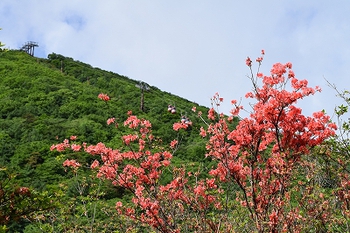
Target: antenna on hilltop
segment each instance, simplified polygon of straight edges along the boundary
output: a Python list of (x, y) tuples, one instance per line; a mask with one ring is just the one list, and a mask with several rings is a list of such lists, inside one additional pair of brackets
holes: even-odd
[(28, 42), (24, 45), (22, 47), (20, 50), (24, 51), (29, 54), (29, 55), (34, 56), (34, 48), (37, 47), (38, 47), (38, 43), (30, 41)]
[(144, 91), (148, 91), (150, 90), (150, 86), (146, 83), (142, 81), (139, 81), (139, 84), (134, 85), (139, 88), (140, 88), (141, 92), (141, 98), (140, 109), (143, 113), (145, 111), (144, 106)]

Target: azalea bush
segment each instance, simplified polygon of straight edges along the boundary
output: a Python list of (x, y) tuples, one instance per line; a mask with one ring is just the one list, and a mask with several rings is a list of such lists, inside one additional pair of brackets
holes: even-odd
[(308, 179), (304, 186), (307, 186), (309, 194), (304, 197), (308, 199), (305, 203), (309, 203), (309, 205), (305, 205), (307, 212), (314, 216), (316, 220), (322, 227), (328, 231), (346, 232), (350, 232), (350, 176), (350, 143), (349, 139), (350, 133), (350, 121), (348, 109), (350, 105), (349, 90), (339, 91), (335, 85), (328, 83), (336, 92), (338, 96), (342, 99), (342, 104), (336, 107), (334, 112), (337, 120), (338, 129), (337, 134), (318, 147), (308, 159), (305, 164), (308, 168), (305, 174)]
[[(339, 91), (335, 88), (338, 93), (338, 96), (343, 99), (344, 104), (337, 107), (335, 111), (338, 119), (338, 124), (340, 127), (338, 135), (332, 140), (328, 144), (328, 149), (325, 153), (327, 154), (327, 158), (331, 160), (334, 168), (333, 173), (337, 173), (339, 174), (337, 178), (338, 184), (338, 189), (334, 192), (336, 196), (340, 201), (340, 208), (342, 216), (347, 222), (349, 225), (350, 209), (350, 136), (350, 118), (345, 119), (349, 112), (350, 100), (350, 92), (346, 90), (344, 91)], [(349, 231), (350, 227), (347, 228)]]
[(40, 193), (28, 187), (19, 185), (14, 182), (15, 174), (4, 167), (0, 167), (0, 232), (5, 232), (8, 230), (15, 232), (18, 230), (20, 230), (21, 224), (24, 225), (24, 223), (30, 221), (34, 221), (32, 214), (36, 212), (42, 211), (46, 211), (55, 207), (46, 193)]
[[(23, 233), (50, 232), (63, 232), (67, 233), (80, 232), (116, 232), (117, 229), (122, 232), (126, 232), (127, 227), (123, 227), (128, 224), (123, 218), (119, 218), (112, 202), (108, 199), (109, 193), (108, 181), (100, 179), (96, 177), (96, 171), (91, 171), (84, 167), (79, 169), (67, 169), (67, 175), (71, 176), (70, 181), (60, 183), (60, 188), (55, 190), (55, 193), (51, 194), (51, 201), (55, 201), (54, 206), (48, 210), (36, 211), (30, 214), (32, 224), (28, 224), (24, 229)], [(113, 223), (109, 220), (113, 218)]]
[[(315, 191), (310, 180), (315, 178), (315, 173), (310, 172), (315, 161), (310, 158), (315, 148), (319, 148), (326, 140), (335, 135), (336, 126), (323, 111), (317, 112), (310, 116), (305, 116), (296, 104), (300, 100), (322, 90), (318, 87), (309, 87), (307, 80), (300, 80), (295, 77), (291, 63), (282, 64), (278, 63), (274, 64), (268, 76), (259, 71), (264, 55), (262, 50), (262, 56), (256, 59), (258, 72), (253, 71), (253, 61), (248, 56), (246, 63), (250, 71), (249, 78), (253, 86), (252, 91), (247, 93), (245, 97), (251, 100), (251, 109), (245, 108), (235, 100), (231, 101), (233, 108), (229, 117), (219, 112), (219, 106), (225, 100), (216, 93), (212, 99), (213, 105), (205, 118), (202, 112), (196, 113), (203, 121), (203, 125), (200, 129), (200, 134), (206, 142), (206, 154), (202, 155), (211, 161), (210, 167), (201, 166), (197, 163), (175, 166), (171, 163), (179, 142), (176, 138), (167, 146), (161, 146), (152, 133), (152, 124), (146, 119), (140, 119), (130, 111), (124, 123), (117, 122), (115, 117), (108, 118), (107, 124), (117, 127), (128, 127), (130, 133), (121, 137), (124, 146), (120, 148), (111, 148), (101, 142), (95, 145), (79, 144), (74, 140), (66, 140), (62, 143), (52, 146), (50, 150), (82, 152), (89, 154), (94, 158), (89, 168), (95, 170), (98, 178), (110, 181), (114, 186), (122, 188), (131, 196), (130, 201), (118, 201), (115, 205), (117, 213), (130, 221), (134, 221), (159, 232), (284, 232), (319, 231), (328, 227), (318, 228), (316, 224), (327, 224), (331, 214), (330, 203), (326, 202), (327, 192)], [(181, 120), (173, 125), (173, 129), (179, 132), (189, 130), (194, 127), (191, 121)], [(77, 170), (83, 166), (76, 157), (64, 161), (64, 166)], [(107, 103), (111, 100), (107, 94), (101, 93), (98, 97)], [(243, 110), (250, 112), (248, 117), (240, 118), (239, 113)], [(239, 121), (235, 128), (230, 127), (237, 118)], [(317, 211), (328, 213), (319, 218)], [(339, 194), (345, 196), (344, 190), (339, 190)], [(311, 178), (300, 177), (300, 173)], [(321, 198), (314, 198), (315, 193)]]

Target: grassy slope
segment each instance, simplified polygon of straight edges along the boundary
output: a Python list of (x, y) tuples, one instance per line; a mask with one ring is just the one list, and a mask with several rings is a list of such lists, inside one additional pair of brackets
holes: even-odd
[[(145, 100), (145, 111), (140, 111), (140, 89), (135, 85), (139, 82), (123, 76), (96, 68), (78, 61), (56, 54), (50, 54), (47, 59), (39, 59), (19, 51), (0, 52), (0, 177), (3, 181), (10, 174), (10, 183), (13, 187), (26, 186), (53, 198), (55, 202), (61, 203), (61, 207), (52, 210), (58, 217), (61, 211), (68, 220), (63, 225), (74, 227), (77, 221), (74, 217), (82, 207), (78, 198), (86, 198), (77, 194), (73, 184), (78, 181), (72, 178), (72, 174), (66, 172), (62, 165), (63, 160), (77, 155), (63, 155), (57, 152), (50, 151), (50, 145), (61, 142), (72, 135), (78, 136), (78, 141), (93, 144), (103, 142), (114, 149), (122, 146), (121, 137), (127, 130), (122, 125), (118, 128), (107, 126), (106, 121), (109, 117), (115, 117), (120, 124), (127, 118), (127, 111), (131, 110), (138, 117), (150, 120), (153, 126), (153, 134), (162, 139), (162, 146), (167, 147), (172, 139), (177, 139), (181, 141), (180, 147), (175, 154), (174, 163), (179, 165), (191, 161), (204, 161), (205, 145), (199, 134), (199, 129), (203, 124), (190, 109), (194, 106), (203, 113), (207, 113), (207, 108), (198, 105), (182, 98), (152, 87), (144, 94)], [(181, 114), (186, 114), (193, 121), (193, 127), (185, 132), (177, 133), (172, 128), (173, 123), (180, 121)], [(103, 184), (104, 200), (100, 205), (105, 205), (118, 195), (122, 195), (123, 191), (114, 188), (107, 184)], [(37, 230), (34, 226), (23, 220), (21, 223), (11, 223), (11, 229), (23, 230), (26, 226)], [(109, 94), (111, 100), (107, 104), (96, 97), (100, 92)], [(167, 111), (168, 104), (176, 105), (178, 113), (172, 114)], [(79, 159), (88, 162), (95, 158), (81, 154)], [(99, 222), (108, 221), (108, 217), (100, 212)], [(67, 207), (74, 204), (73, 209)], [(90, 177), (87, 172), (84, 177)], [(81, 225), (85, 225), (82, 220)]]
[[(155, 87), (151, 87), (149, 91), (145, 93), (145, 112), (140, 111), (140, 89), (135, 86), (137, 82), (126, 77), (110, 72), (105, 71), (60, 55), (54, 54), (49, 55), (49, 59), (39, 59), (18, 51), (9, 51), (0, 55), (0, 164), (13, 169), (17, 174), (18, 182), (38, 188), (44, 188), (47, 183), (51, 184), (60, 180), (65, 173), (61, 165), (62, 161), (57, 159), (57, 155), (49, 151), (50, 145), (60, 142), (71, 135), (77, 135), (80, 141), (94, 144), (102, 141), (112, 147), (117, 147), (121, 146), (120, 136), (125, 132), (123, 126), (117, 129), (106, 126), (106, 119), (110, 117), (116, 117), (120, 123), (126, 118), (126, 111), (131, 110), (135, 114), (152, 122), (154, 135), (161, 137), (165, 146), (172, 140), (180, 136), (172, 130), (172, 123), (180, 120), (180, 113), (188, 113), (195, 126), (183, 135), (182, 144), (176, 155), (183, 160), (201, 160), (205, 152), (203, 143), (198, 134), (199, 128), (202, 124), (191, 111), (192, 106), (196, 106), (196, 104), (174, 95), (162, 91)], [(96, 97), (101, 92), (110, 94), (112, 100), (107, 104)], [(178, 110), (178, 114), (171, 114), (167, 112), (167, 104), (175, 104)], [(206, 108), (197, 106), (199, 110), (206, 112)]]

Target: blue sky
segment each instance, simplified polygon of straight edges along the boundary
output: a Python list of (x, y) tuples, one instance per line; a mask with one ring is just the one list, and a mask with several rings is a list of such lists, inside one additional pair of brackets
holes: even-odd
[(177, 95), (206, 106), (210, 106), (210, 99), (217, 91), (226, 100), (220, 110), (228, 114), (231, 107), (230, 100), (243, 98), (242, 102), (249, 110), (249, 103), (244, 97), (245, 93), (251, 90), (251, 84), (246, 75), (250, 72), (245, 65), (246, 56), (256, 59), (262, 48), (267, 53), (261, 70), (267, 75), (274, 62), (292, 62), (296, 78), (309, 80), (311, 86), (319, 85), (324, 91), (299, 103), (306, 115), (324, 109), (331, 114), (335, 106), (341, 102), (335, 95), (335, 91), (328, 87), (325, 79), (338, 86), (340, 90), (349, 89), (350, 39), (350, 4), (348, 0), (338, 1), (316, 0), (274, 1), (270, 0), (264, 1), (253, 0), (249, 1), (195, 1), (130, 1), (108, 0), (99, 1), (85, 0), (52, 0), (38, 1), (2, 0), (0, 7), (0, 40), (10, 49), (18, 49), (27, 41), (37, 41), (39, 45), (34, 54), (39, 57), (44, 57), (53, 52), (76, 59), (96, 67), (121, 74), (136, 80), (141, 80), (160, 89)]

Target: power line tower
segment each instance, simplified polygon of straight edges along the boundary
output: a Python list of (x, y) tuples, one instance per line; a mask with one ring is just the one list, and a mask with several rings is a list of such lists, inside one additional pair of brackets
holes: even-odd
[(134, 85), (139, 88), (140, 88), (141, 92), (141, 98), (140, 109), (143, 113), (145, 111), (144, 104), (144, 91), (148, 91), (150, 90), (150, 86), (146, 83), (142, 81), (139, 81), (139, 84)]
[(34, 48), (37, 47), (38, 47), (38, 43), (30, 41), (28, 42), (24, 45), (22, 46), (21, 50), (26, 52), (27, 53), (32, 56), (34, 56)]

